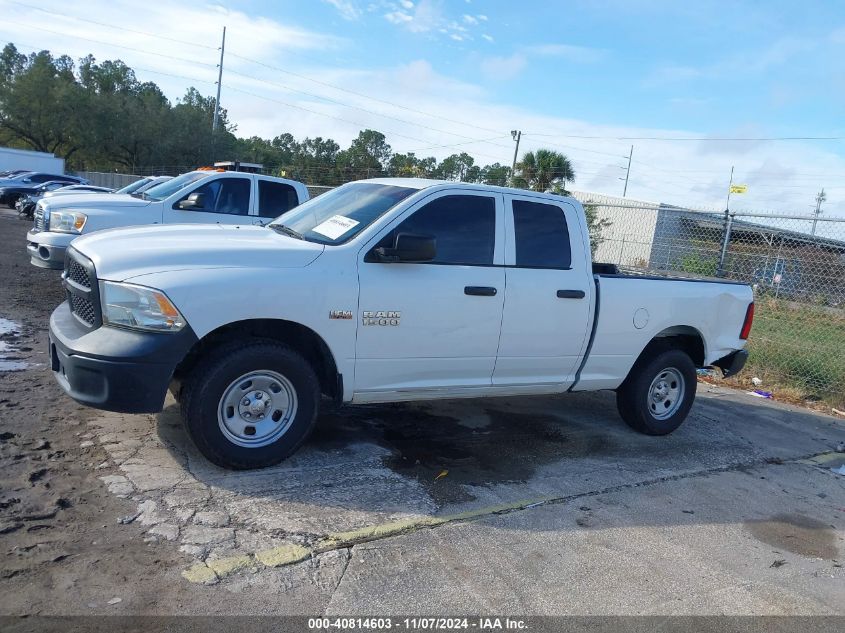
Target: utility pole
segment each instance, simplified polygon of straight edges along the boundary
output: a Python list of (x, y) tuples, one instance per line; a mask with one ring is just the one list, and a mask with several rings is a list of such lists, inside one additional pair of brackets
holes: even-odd
[(212, 129), (213, 132), (217, 131), (219, 120), (220, 102), (222, 79), (225, 46), (226, 28), (224, 25), (223, 30), (222, 41), (220, 51), (220, 61), (218, 67), (218, 71), (217, 92), (215, 106)]
[(512, 165), (511, 178), (513, 180), (515, 173), (515, 168), (517, 160), (519, 146), (521, 138), (521, 130), (511, 130), (512, 138), (515, 142), (515, 147)]
[(629, 177), (631, 165), (632, 155), (634, 147), (632, 144), (629, 154), (628, 162), (625, 179), (623, 193), (623, 198), (627, 197), (626, 196)]
[(816, 201), (816, 207), (814, 213), (814, 219), (812, 225), (811, 235), (815, 237), (817, 226), (818, 218), (821, 212), (821, 207), (822, 203), (826, 201), (826, 194), (823, 187), (822, 189), (817, 195), (815, 199)]
[(733, 175), (734, 171), (734, 166), (732, 166), (731, 171), (727, 196), (726, 207), (724, 214), (724, 218), (723, 241), (720, 253), (716, 274), (719, 278), (724, 276), (724, 266), (730, 239), (731, 232), (732, 218), (729, 211), (729, 203), (731, 192)]

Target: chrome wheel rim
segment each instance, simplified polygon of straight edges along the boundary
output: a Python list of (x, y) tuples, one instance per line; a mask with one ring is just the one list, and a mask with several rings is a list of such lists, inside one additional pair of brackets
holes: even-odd
[(646, 404), (652, 417), (658, 420), (664, 420), (674, 415), (680, 407), (684, 397), (685, 389), (685, 380), (680, 371), (674, 368), (665, 368), (657, 374), (648, 390)]
[(220, 430), (229, 441), (238, 446), (249, 448), (257, 448), (269, 445), (276, 441), (288, 431), (296, 415), (297, 403), (296, 392), (291, 382), (281, 374), (267, 369), (244, 374), (230, 383), (223, 393), (218, 405), (218, 421)]

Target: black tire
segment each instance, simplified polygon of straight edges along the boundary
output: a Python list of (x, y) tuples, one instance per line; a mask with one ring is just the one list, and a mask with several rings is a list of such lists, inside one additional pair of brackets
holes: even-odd
[(6, 203), (9, 209), (15, 209), (16, 203), (18, 199), (18, 196), (12, 195), (11, 195), (7, 198)]
[[(625, 381), (617, 390), (617, 408), (624, 421), (632, 428), (644, 434), (656, 436), (669, 434), (679, 427), (686, 418), (695, 398), (697, 380), (695, 367), (690, 357), (685, 352), (673, 349), (657, 349), (637, 361)], [(670, 395), (664, 400), (656, 402), (654, 398), (660, 396), (658, 376), (668, 390), (673, 391), (673, 384), (680, 383), (683, 389), (681, 396), (673, 400)], [(656, 392), (651, 392), (654, 385)]]
[[(312, 367), (303, 357), (286, 345), (272, 340), (253, 339), (246, 342), (235, 342), (224, 345), (210, 352), (198, 362), (185, 381), (181, 393), (181, 412), (188, 434), (199, 450), (208, 460), (221, 467), (240, 470), (262, 468), (277, 464), (295, 452), (314, 428), (320, 397), (319, 381)], [(224, 431), (224, 420), (217, 415), (224, 416), (223, 400), (224, 396), (243, 375), (263, 371), (279, 373), (295, 392), (296, 410), (282, 435), (267, 445), (259, 446), (242, 446), (229, 439)]]

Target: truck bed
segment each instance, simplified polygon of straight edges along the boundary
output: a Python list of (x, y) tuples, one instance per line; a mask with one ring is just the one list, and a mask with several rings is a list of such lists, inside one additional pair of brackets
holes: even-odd
[(747, 284), (699, 276), (655, 275), (620, 269), (614, 265), (593, 264), (596, 293), (594, 312), (596, 316), (592, 325), (587, 357), (582, 366), (574, 390), (611, 389), (618, 387), (633, 365), (642, 349), (656, 336), (685, 336), (700, 343), (703, 353), (696, 364), (707, 366), (745, 344), (739, 338), (748, 305), (753, 301), (753, 292)]
[(738, 285), (742, 286), (747, 284), (743, 282), (714, 277), (699, 275), (692, 273), (686, 273), (675, 271), (665, 271), (665, 274), (658, 271), (644, 271), (640, 269), (628, 268), (621, 268), (615, 264), (595, 262), (592, 266), (594, 275), (606, 278), (614, 278), (660, 280), (689, 281)]

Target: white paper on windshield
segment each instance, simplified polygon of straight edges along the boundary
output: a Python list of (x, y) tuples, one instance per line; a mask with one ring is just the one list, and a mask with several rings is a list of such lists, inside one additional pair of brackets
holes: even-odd
[(332, 240), (337, 239), (354, 227), (360, 222), (341, 215), (335, 215), (312, 229), (315, 232), (325, 236)]

